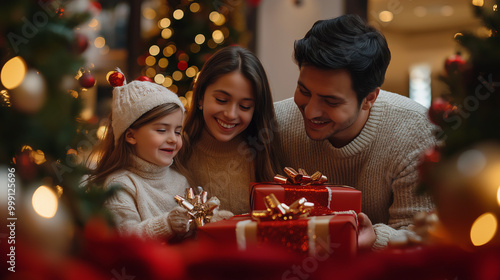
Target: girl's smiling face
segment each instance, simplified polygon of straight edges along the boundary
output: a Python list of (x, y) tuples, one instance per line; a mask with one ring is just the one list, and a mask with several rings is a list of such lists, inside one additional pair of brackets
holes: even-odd
[(208, 131), (213, 137), (222, 142), (226, 142), (231, 140), (245, 130), (251, 122), (255, 107), (255, 102), (252, 85), (249, 80), (244, 77), (238, 70), (224, 75), (219, 78), (213, 83), (206, 87), (203, 100), (198, 104), (202, 106), (204, 120)]
[(126, 141), (134, 146), (135, 150), (137, 156), (144, 160), (159, 166), (169, 166), (177, 153), (182, 146), (181, 132), (183, 119), (183, 111), (179, 109), (158, 119), (136, 129), (129, 128), (126, 132)]

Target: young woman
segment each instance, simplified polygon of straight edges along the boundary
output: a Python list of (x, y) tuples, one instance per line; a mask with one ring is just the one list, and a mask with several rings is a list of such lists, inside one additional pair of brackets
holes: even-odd
[(274, 113), (272, 97), (266, 74), (258, 58), (248, 50), (237, 46), (231, 46), (222, 49), (213, 55), (204, 65), (194, 85), (192, 103), (185, 122), (183, 135), (184, 145), (179, 157), (183, 166), (187, 167), (191, 184), (202, 186), (211, 195), (217, 196), (221, 202), (221, 208), (239, 214), (249, 212), (249, 183), (255, 181), (269, 181), (280, 170), (276, 160), (274, 145), (277, 141), (278, 131)]

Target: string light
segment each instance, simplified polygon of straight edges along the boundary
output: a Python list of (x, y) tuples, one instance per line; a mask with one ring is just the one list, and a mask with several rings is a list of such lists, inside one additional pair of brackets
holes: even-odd
[(475, 6), (482, 7), (484, 4), (484, 0), (472, 0), (472, 4)]
[(173, 14), (173, 18), (177, 20), (179, 20), (183, 18), (184, 16), (184, 12), (180, 9), (178, 9), (174, 11)]
[(154, 77), (154, 81), (158, 84), (162, 84), (163, 83), (165, 79), (164, 75), (160, 74), (158, 74)]
[(196, 35), (194, 40), (196, 44), (200, 45), (204, 43), (205, 41), (205, 36), (203, 34), (199, 34), (197, 35)]
[(173, 30), (170, 28), (166, 28), (161, 31), (161, 37), (165, 39), (169, 39), (173, 34)]
[(156, 70), (154, 68), (150, 67), (148, 68), (147, 68), (146, 72), (146, 76), (153, 77), (156, 75)]
[(174, 71), (173, 75), (172, 73), (172, 78), (176, 81), (180, 81), (182, 79), (183, 75), (181, 71)]
[(106, 42), (104, 37), (98, 36), (100, 37), (98, 37), (94, 40), (94, 44), (96, 48), (100, 48), (104, 47)]
[(215, 30), (212, 34), (212, 39), (213, 39), (215, 43), (220, 44), (224, 41), (224, 36), (222, 32), (223, 31), (217, 30)]
[(197, 3), (192, 3), (190, 6), (190, 11), (194, 13), (199, 12), (201, 8), (199, 4)]
[(488, 212), (483, 214), (476, 219), (473, 224), (471, 228), (470, 235), (471, 240), (474, 246), (481, 246), (488, 243), (494, 236), (497, 230), (497, 220), (494, 214)]
[(148, 7), (143, 9), (143, 13), (142, 13), (144, 18), (151, 20), (155, 19), (156, 15), (156, 11), (153, 9)]
[(169, 62), (167, 58), (161, 58), (158, 62), (158, 66), (162, 68), (166, 68), (168, 66)]
[(152, 45), (149, 49), (149, 51), (150, 55), (155, 56), (159, 54), (160, 52), (160, 48), (156, 45)]
[(32, 199), (32, 205), (36, 213), (41, 216), (45, 218), (52, 218), (56, 214), (58, 206), (58, 202), (57, 197), (53, 190), (47, 187), (42, 185), (42, 186), (38, 187), (33, 194)]
[(16, 56), (5, 63), (1, 70), (0, 77), (2, 83), (6, 89), (13, 89), (19, 86), (23, 81), (26, 74), (27, 68), (25, 61), (19, 56)]
[(169, 27), (171, 23), (170, 19), (168, 18), (162, 18), (158, 23), (159, 28), (160, 28), (164, 29)]
[(166, 76), (164, 80), (163, 85), (164, 86), (168, 88), (168, 87), (172, 86), (173, 82), (173, 80), (170, 76)]

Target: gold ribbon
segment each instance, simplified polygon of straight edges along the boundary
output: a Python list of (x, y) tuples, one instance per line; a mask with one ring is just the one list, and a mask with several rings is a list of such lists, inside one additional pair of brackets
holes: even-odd
[(256, 210), (252, 211), (252, 219), (259, 221), (270, 221), (283, 220), (283, 221), (296, 219), (308, 216), (310, 211), (314, 208), (314, 203), (310, 202), (307, 202), (306, 198), (302, 197), (294, 202), (289, 206), (284, 203), (280, 203), (280, 202), (272, 192), (270, 195), (266, 196), (264, 200), (266, 205), (267, 210)]
[(274, 182), (282, 184), (286, 184), (303, 185), (303, 186), (310, 185), (319, 185), (323, 184), (327, 181), (327, 177), (317, 170), (313, 175), (309, 176), (305, 170), (301, 168), (297, 171), (290, 167), (284, 167), (284, 171), (288, 177), (278, 174), (274, 178)]
[(203, 226), (204, 224), (209, 223), (213, 215), (213, 211), (220, 205), (217, 199), (208, 199), (208, 193), (201, 188), (203, 187), (198, 187), (198, 193), (200, 194), (195, 195), (193, 188), (187, 188), (186, 191), (185, 197), (178, 195), (174, 197), (178, 204), (187, 210), (189, 214), (193, 217), (190, 222), (194, 220), (195, 224), (199, 227)]

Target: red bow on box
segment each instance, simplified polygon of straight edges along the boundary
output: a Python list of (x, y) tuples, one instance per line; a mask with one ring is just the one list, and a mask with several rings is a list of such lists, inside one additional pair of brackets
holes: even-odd
[(288, 177), (278, 174), (274, 178), (274, 182), (282, 184), (292, 184), (305, 186), (308, 185), (319, 185), (323, 184), (327, 181), (327, 177), (317, 170), (313, 175), (309, 176), (305, 170), (301, 168), (297, 171), (290, 167), (285, 167), (284, 170)]

